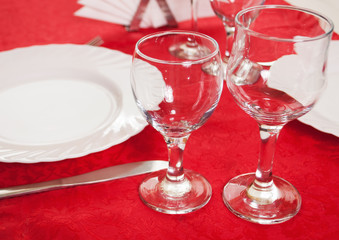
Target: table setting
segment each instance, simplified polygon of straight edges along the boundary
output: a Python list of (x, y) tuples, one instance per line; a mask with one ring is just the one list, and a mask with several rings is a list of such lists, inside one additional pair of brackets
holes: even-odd
[(15, 1), (5, 0), (0, 8), (0, 114), (0, 239), (278, 239), (337, 239), (339, 235), (338, 183), (339, 159), (338, 61), (339, 51), (338, 18), (335, 11), (339, 6), (336, 1), (273, 0), (259, 1), (188, 0), (184, 1), (105, 0)]

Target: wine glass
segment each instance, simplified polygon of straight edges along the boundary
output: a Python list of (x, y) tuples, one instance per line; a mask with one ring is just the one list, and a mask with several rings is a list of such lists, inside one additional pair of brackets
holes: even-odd
[(306, 9), (288, 6), (266, 5), (248, 8), (238, 13), (235, 20), (236, 24), (236, 30), (235, 39), (231, 55), (228, 62), (226, 79), (228, 88), (238, 105), (248, 114), (256, 120), (259, 126), (261, 142), (258, 165), (256, 172), (238, 176), (230, 180), (223, 189), (223, 201), (231, 212), (244, 219), (261, 224), (272, 224), (286, 221), (297, 214), (301, 205), (301, 198), (299, 193), (290, 183), (283, 179), (272, 175), (273, 160), (276, 142), (280, 131), (285, 124), (309, 112), (326, 86), (325, 75), (327, 52), (333, 29), (333, 23), (327, 18), (318, 13)]
[[(202, 69), (203, 65), (210, 62), (218, 62), (221, 66), (221, 58), (217, 42), (211, 38), (203, 34), (193, 32), (177, 31), (168, 31), (149, 35), (138, 41), (134, 50), (131, 77), (131, 84), (137, 105), (150, 125), (163, 135), (168, 148), (169, 168), (150, 174), (141, 184), (139, 188), (139, 194), (143, 202), (154, 210), (170, 214), (178, 214), (187, 213), (201, 208), (209, 201), (212, 191), (211, 187), (207, 180), (197, 172), (183, 168), (183, 154), (187, 140), (192, 132), (204, 124), (211, 115), (218, 103), (222, 89), (223, 81), (222, 70), (216, 75), (208, 75)], [(189, 38), (194, 39), (197, 43), (208, 47), (209, 53), (196, 60), (188, 60), (175, 57), (168, 51), (168, 47)]]
[[(170, 46), (168, 50), (172, 53), (171, 54), (179, 58), (192, 60), (196, 59), (200, 59), (203, 56), (207, 55), (209, 52), (209, 48), (203, 45), (200, 45), (196, 42), (194, 38), (187, 38), (189, 39), (184, 39), (184, 41), (183, 42), (179, 42)], [(197, 7), (198, 9), (198, 0), (190, 0), (191, 20), (191, 27), (193, 31), (197, 32), (198, 30), (198, 26), (197, 22), (198, 16), (197, 17), (198, 12)]]
[(226, 33), (226, 48), (225, 55), (223, 58), (223, 60), (226, 66), (229, 57), (234, 35), (235, 28), (235, 24), (234, 20), (236, 15), (240, 10), (253, 6), (261, 5), (265, 3), (265, 0), (210, 0), (210, 2), (211, 6), (217, 17), (221, 19), (223, 23)]

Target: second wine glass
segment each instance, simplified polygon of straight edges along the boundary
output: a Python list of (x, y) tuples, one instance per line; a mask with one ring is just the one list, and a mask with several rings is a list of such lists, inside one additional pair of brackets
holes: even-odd
[(223, 59), (223, 60), (226, 64), (229, 58), (233, 40), (235, 28), (235, 24), (234, 20), (237, 13), (241, 10), (250, 7), (264, 4), (266, 0), (210, 0), (211, 6), (217, 17), (221, 19), (223, 23), (226, 33), (226, 48), (225, 55)]
[[(170, 31), (153, 34), (145, 37), (137, 42), (133, 58), (131, 84), (137, 105), (150, 125), (163, 135), (168, 148), (169, 166), (167, 170), (159, 171), (149, 175), (142, 183), (139, 188), (139, 194), (143, 202), (154, 210), (170, 214), (181, 214), (196, 210), (204, 206), (210, 199), (212, 192), (211, 186), (205, 178), (197, 172), (183, 168), (183, 154), (187, 140), (192, 132), (202, 126), (212, 114), (219, 100), (223, 84), (222, 71), (215, 75), (206, 74), (203, 70), (203, 65), (215, 62), (221, 67), (221, 59), (218, 45), (215, 40), (205, 35), (192, 32)], [(182, 59), (172, 55), (168, 50), (169, 46), (179, 43), (189, 38), (194, 39), (197, 43), (206, 46), (210, 52), (194, 60)]]
[[(281, 178), (272, 175), (272, 170), (276, 141), (281, 130), (285, 124), (309, 112), (317, 101), (326, 85), (326, 79), (325, 74), (328, 48), (333, 30), (333, 24), (331, 20), (320, 14), (306, 9), (289, 6), (266, 5), (253, 7), (243, 10), (236, 15), (236, 25), (237, 29), (233, 49), (227, 67), (227, 86), (238, 105), (248, 114), (256, 120), (259, 126), (261, 143), (260, 148), (258, 166), (255, 173), (244, 174), (231, 179), (224, 188), (223, 198), (226, 205), (235, 215), (250, 221), (262, 224), (271, 224), (283, 222), (291, 218), (297, 214), (301, 205), (301, 198), (299, 193), (292, 184)], [(293, 171), (298, 171), (292, 167)]]

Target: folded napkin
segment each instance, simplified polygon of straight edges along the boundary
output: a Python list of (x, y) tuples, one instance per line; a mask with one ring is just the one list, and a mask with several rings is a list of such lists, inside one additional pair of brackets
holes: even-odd
[(339, 110), (338, 106), (339, 100), (339, 93), (338, 95), (339, 85), (339, 40), (331, 41), (329, 49), (328, 57), (327, 76), (327, 87), (314, 107), (309, 113), (299, 119), (300, 121), (310, 125), (321, 131), (329, 133), (339, 137)]
[(321, 13), (325, 15), (330, 18), (334, 22), (335, 26), (335, 31), (339, 33), (339, 13), (338, 15), (339, 9), (339, 1), (337, 0), (284, 0), (287, 2), (295, 6), (298, 6), (308, 8)]
[[(124, 25), (129, 25), (138, 7), (140, 0), (78, 0), (79, 5), (80, 4), (84, 6), (74, 13), (75, 16), (83, 17), (98, 20)], [(140, 28), (149, 28), (151, 27), (156, 28), (167, 25), (166, 19), (156, 0), (150, 0), (150, 1), (146, 9), (142, 20), (140, 24)], [(191, 19), (191, 13), (190, 0), (167, 0), (168, 5), (174, 16), (177, 22)], [(197, 0), (197, 7), (198, 17), (202, 17), (215, 16), (210, 4), (209, 0)]]

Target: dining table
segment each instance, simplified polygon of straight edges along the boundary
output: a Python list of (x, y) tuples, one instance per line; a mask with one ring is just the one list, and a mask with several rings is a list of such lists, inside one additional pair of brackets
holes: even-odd
[[(237, 106), (227, 88), (225, 82), (219, 103), (210, 119), (190, 136), (184, 153), (184, 167), (201, 173), (211, 183), (213, 194), (207, 205), (196, 211), (185, 214), (166, 214), (155, 211), (145, 205), (139, 198), (138, 187), (147, 174), (143, 174), (104, 182), (0, 199), (0, 240), (80, 239), (106, 240), (116, 239), (163, 240), (172, 239), (217, 240), (221, 239), (238, 240), (248, 239), (259, 240), (334, 240), (339, 238), (339, 137), (298, 120), (290, 121), (282, 130), (278, 140), (275, 156), (273, 174), (288, 180), (298, 189), (302, 198), (301, 208), (297, 215), (286, 222), (270, 225), (263, 225), (249, 222), (239, 218), (229, 211), (223, 202), (222, 195), (223, 188), (230, 179), (242, 173), (254, 172), (257, 166), (260, 142), (258, 126), (254, 120)], [(176, 28), (167, 26), (141, 28), (136, 31), (128, 31), (124, 25), (110, 22), (81, 17), (74, 14), (81, 6), (77, 0), (59, 0), (55, 1), (31, 0), (0, 0), (0, 55), (17, 51), (25, 51), (34, 47), (61, 47), (60, 52), (50, 53), (46, 61), (58, 57), (62, 54), (72, 55), (71, 48), (68, 53), (67, 46), (81, 47), (94, 37), (100, 36), (104, 42), (99, 46), (86, 46), (85, 50), (92, 49), (101, 53), (123, 54), (127, 59), (131, 59), (135, 45), (140, 38), (154, 32), (172, 30), (191, 30), (191, 20), (178, 21)], [(0, 127), (0, 188), (41, 182), (73, 176), (121, 164), (151, 160), (168, 160), (167, 146), (161, 134), (144, 121), (138, 130), (118, 142), (88, 150), (72, 155), (67, 153), (77, 147), (77, 142), (71, 141), (65, 145), (71, 149), (48, 149), (50, 155), (64, 150), (65, 154), (49, 160), (39, 150), (39, 143), (33, 144), (37, 152), (25, 157), (26, 161), (19, 160), (30, 150), (15, 149), (12, 155), (8, 151), (8, 146), (1, 146), (7, 127)], [(0, 93), (4, 82), (10, 84), (2, 73), (8, 70), (9, 61), (16, 75), (25, 78), (25, 72), (35, 68), (34, 74), (48, 71), (44, 64), (24, 67), (20, 62), (23, 57), (29, 62), (40, 56), (33, 51), (14, 60), (8, 57), (5, 66), (0, 64)], [(221, 54), (225, 52), (225, 33), (221, 20), (214, 16), (198, 18), (198, 31), (214, 38), (219, 43)], [(50, 74), (63, 72), (61, 68), (70, 67), (73, 63), (81, 65), (81, 61), (94, 56), (90, 55), (83, 55), (78, 51), (80, 62), (65, 62), (51, 70)], [(291, 4), (282, 0), (267, 0), (265, 4)], [(79, 66), (77, 76), (92, 77)], [(121, 60), (104, 59), (118, 65), (119, 70)], [(125, 83), (130, 81), (128, 76), (117, 80)], [(339, 35), (333, 32), (333, 40), (339, 40)], [(80, 125), (88, 119), (81, 119), (74, 125)], [(7, 119), (4, 112), (0, 112), (0, 119)], [(97, 112), (87, 113), (83, 116), (95, 116)], [(94, 138), (91, 138), (91, 143), (100, 142)], [(65, 97), (61, 94), (57, 97), (61, 100)], [(125, 67), (129, 67), (132, 62), (127, 62)], [(23, 88), (22, 94), (29, 97)]]

